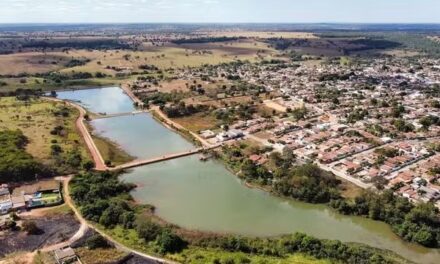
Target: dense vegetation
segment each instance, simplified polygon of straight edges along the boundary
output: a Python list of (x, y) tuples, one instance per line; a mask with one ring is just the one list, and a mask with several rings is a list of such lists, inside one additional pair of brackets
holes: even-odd
[(323, 171), (318, 167), (312, 163), (308, 163), (298, 166), (293, 166), (295, 158), (292, 152), (286, 149), (282, 155), (275, 152), (269, 155), (269, 166), (273, 168), (271, 173), (265, 166), (260, 166), (247, 159), (242, 146), (230, 146), (224, 148), (224, 158), (229, 165), (233, 166), (233, 169), (240, 172), (240, 176), (248, 181), (271, 186), (276, 193), (283, 196), (313, 203), (326, 203), (331, 201), (331, 199), (338, 199), (339, 195), (337, 187), (341, 183), (331, 174)]
[(141, 216), (137, 212), (138, 208), (131, 203), (131, 198), (128, 193), (134, 186), (125, 183), (121, 183), (118, 179), (118, 175), (110, 172), (102, 173), (87, 173), (76, 176), (72, 182), (71, 194), (76, 203), (80, 206), (81, 213), (86, 219), (90, 220), (110, 229), (119, 225), (126, 229), (135, 229), (138, 236), (143, 239), (145, 243), (151, 244), (155, 252), (162, 254), (177, 252), (181, 250), (186, 246), (186, 242), (172, 231), (170, 228), (162, 226), (152, 221)]
[(203, 38), (186, 38), (174, 40), (173, 39), (172, 43), (180, 45), (181, 44), (198, 44), (205, 43), (222, 42), (235, 41), (240, 39), (242, 38), (236, 37), (207, 37)]
[(371, 50), (390, 49), (399, 47), (402, 43), (388, 39), (384, 39), (383, 37), (379, 36), (368, 35), (363, 38), (329, 38), (307, 39), (293, 39), (273, 38), (268, 40), (268, 43), (278, 50), (297, 49), (308, 48), (319, 55), (319, 53), (324, 54), (330, 52), (330, 53), (349, 54), (357, 52)]
[[(338, 241), (324, 240), (317, 239), (303, 234), (297, 234), (268, 239), (250, 238), (235, 236), (197, 233), (195, 234), (177, 227), (158, 222), (152, 217), (146, 213), (143, 207), (134, 205), (128, 192), (134, 186), (119, 182), (117, 174), (104, 172), (100, 173), (87, 173), (76, 176), (73, 180), (71, 186), (71, 194), (76, 203), (80, 206), (81, 213), (89, 220), (96, 222), (109, 229), (120, 225), (126, 230), (134, 230), (136, 234), (147, 247), (158, 254), (164, 255), (179, 253), (186, 248), (191, 248), (225, 252), (240, 252), (252, 256), (269, 256), (281, 259), (286, 258), (293, 254), (302, 253), (321, 259), (331, 259), (343, 263), (401, 263), (401, 259), (390, 254), (366, 246), (351, 244), (345, 244)], [(93, 247), (100, 247), (105, 244), (102, 239), (94, 238), (87, 242)], [(249, 261), (241, 262), (242, 258), (237, 262), (233, 259), (225, 263), (249, 263)], [(216, 263), (222, 263), (219, 259)]]
[(28, 140), (21, 131), (10, 131), (0, 131), (0, 183), (5, 183), (27, 181), (34, 180), (36, 176), (43, 177), (51, 174), (50, 170), (38, 162), (29, 154), (25, 150)]
[(94, 49), (98, 50), (115, 49), (128, 49), (131, 47), (127, 44), (117, 40), (107, 39), (92, 39), (90, 40), (83, 40), (79, 41), (73, 40), (46, 41), (34, 41), (23, 43), (22, 46), (24, 48), (33, 48), (50, 49), (63, 48), (86, 49)]
[(395, 196), (391, 190), (387, 190), (382, 193), (378, 194), (371, 192), (366, 192), (362, 195), (355, 198), (353, 202), (340, 199), (331, 201), (330, 205), (335, 208), (341, 213), (348, 214), (365, 216), (375, 220), (383, 221), (391, 225), (394, 231), (403, 238), (408, 241), (417, 243), (429, 247), (440, 247), (440, 223), (439, 210), (431, 203), (413, 205), (407, 198)]
[(185, 93), (175, 92), (170, 93), (166, 93), (158, 92), (159, 93), (150, 94), (145, 97), (142, 98), (144, 103), (147, 105), (151, 104), (160, 105), (164, 105), (169, 102), (178, 103), (179, 101), (185, 97)]
[[(440, 248), (440, 219), (439, 210), (431, 203), (413, 205), (407, 198), (394, 195), (392, 190), (387, 190), (380, 193), (366, 191), (352, 200), (345, 199), (341, 196), (339, 187), (340, 181), (333, 175), (322, 170), (314, 164), (295, 165), (295, 156), (286, 149), (283, 154), (273, 153), (269, 155), (269, 160), (265, 166), (258, 165), (246, 158), (244, 145), (234, 146), (224, 147), (224, 159), (233, 170), (238, 172), (241, 177), (248, 181), (269, 187), (273, 191), (282, 196), (313, 203), (326, 203), (341, 213), (351, 215), (358, 215), (385, 222), (391, 225), (394, 232), (404, 239), (428, 247)], [(380, 148), (375, 152), (384, 157), (392, 157), (398, 154), (395, 149), (387, 148)], [(251, 150), (257, 153), (258, 150)], [(271, 168), (271, 173), (268, 168)]]
[(179, 104), (175, 105), (165, 106), (161, 109), (168, 117), (173, 118), (189, 116), (206, 110), (210, 107), (209, 106), (203, 105), (191, 105), (193, 104), (186, 105), (182, 100)]
[(272, 239), (263, 239), (236, 237), (230, 236), (212, 239), (212, 238), (205, 239), (197, 244), (206, 248), (218, 248), (225, 251), (232, 252), (240, 252), (252, 254), (269, 256), (284, 257), (290, 254), (299, 253), (304, 253), (320, 259), (331, 259), (341, 263), (395, 263), (395, 261), (390, 259), (379, 252), (371, 248), (359, 245), (351, 244), (345, 244), (339, 241), (329, 240), (322, 240), (300, 233), (294, 234)]

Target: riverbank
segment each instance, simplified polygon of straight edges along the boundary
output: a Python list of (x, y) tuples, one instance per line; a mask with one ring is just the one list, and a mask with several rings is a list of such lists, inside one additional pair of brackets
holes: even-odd
[[(330, 219), (332, 219), (327, 226), (335, 226), (336, 222), (331, 222), (336, 220), (332, 218), (340, 218), (345, 219), (338, 224), (346, 225), (346, 233), (351, 228), (358, 231), (353, 231), (356, 236), (366, 236), (372, 240), (379, 239), (379, 242), (389, 243), (388, 238), (386, 240), (382, 237), (378, 237), (377, 234), (370, 236), (367, 232), (367, 228), (365, 226), (371, 225), (377, 225), (373, 221), (369, 222), (370, 221), (364, 221), (366, 222), (364, 226), (359, 226), (359, 223), (356, 222), (360, 221), (362, 224), (364, 220), (359, 220), (340, 216), (336, 217), (334, 216), (330, 216), (325, 213), (321, 215), (321, 212), (316, 212), (311, 213), (306, 211), (302, 212), (296, 212), (297, 209), (295, 204), (292, 209), (288, 207), (292, 206), (285, 202), (281, 203), (283, 204), (278, 204), (278, 201), (271, 201), (267, 211), (264, 208), (264, 215), (261, 215), (261, 210), (259, 210), (259, 206), (256, 206), (257, 211), (256, 211), (254, 216), (249, 216), (254, 220), (246, 221), (247, 228), (250, 228), (249, 223), (251, 222), (256, 224), (260, 221), (268, 216), (272, 217), (274, 215), (273, 220), (269, 220), (272, 224), (276, 222), (280, 223), (280, 219), (276, 217), (278, 215), (284, 219), (281, 227), (285, 230), (291, 230), (282, 232), (290, 232), (293, 230), (298, 230), (298, 226), (295, 227), (295, 224), (299, 224), (300, 227), (299, 230), (304, 230), (303, 224), (316, 225), (316, 230), (321, 230), (319, 225), (323, 223), (314, 223), (312, 219), (308, 219), (308, 217), (315, 213), (313, 217), (316, 219), (321, 219), (321, 222), (323, 222), (321, 217), (327, 217)], [(175, 186), (178, 185), (180, 189), (186, 190), (184, 185), (186, 181), (189, 184), (193, 184), (197, 183), (197, 186), (205, 182), (206, 177), (212, 173), (211, 171), (205, 171), (197, 169), (195, 166), (190, 165), (190, 171), (194, 171), (197, 177), (194, 182), (185, 174), (188, 169), (183, 168), (177, 169), (177, 173), (181, 179), (173, 178), (169, 178), (173, 180), (172, 184)], [(142, 172), (141, 178), (145, 178), (145, 175), (149, 175), (149, 178), (153, 177), (152, 180), (147, 183), (150, 184), (154, 183), (157, 181), (161, 181), (170, 177), (162, 173), (163, 164), (155, 164), (157, 165), (152, 165), (147, 168), (140, 168), (139, 172)], [(206, 188), (206, 193), (204, 196), (208, 203), (211, 200), (210, 197), (215, 198), (217, 197), (215, 193), (217, 189), (223, 190), (223, 186), (217, 184), (217, 183), (213, 183), (200, 188)], [(176, 193), (177, 190), (164, 186), (165, 188), (159, 187), (161, 188), (155, 187), (154, 185), (148, 187), (155, 189), (159, 192), (163, 192), (168, 193), (172, 191), (173, 195), (167, 197), (171, 198), (175, 196), (177, 197), (181, 197), (182, 203), (185, 198), (182, 198), (180, 193)], [(224, 186), (228, 192), (228, 196), (232, 196), (229, 198), (234, 198), (235, 201), (230, 201), (232, 202), (229, 207), (234, 207), (240, 203), (241, 203), (240, 199), (249, 199), (244, 197), (238, 198), (229, 193), (230, 191), (229, 187)], [(189, 213), (192, 211), (188, 211), (184, 214), (187, 216), (192, 214), (193, 220), (190, 221), (196, 226), (200, 223), (198, 218), (204, 217), (198, 213)], [(334, 233), (329, 234), (328, 230), (323, 229), (322, 237), (341, 237), (341, 234), (332, 234)], [(157, 205), (158, 210), (162, 214), (164, 210), (169, 210), (162, 205), (164, 204), (154, 202), (153, 204)], [(393, 244), (395, 244), (391, 247), (395, 247), (399, 248), (396, 251), (400, 252), (402, 248), (405, 248), (400, 241)], [(248, 208), (241, 208), (236, 210), (242, 214), (248, 214), (248, 210), (253, 208), (246, 207)], [(218, 198), (227, 201), (229, 197), (225, 197), (225, 192), (218, 194)], [(182, 208), (181, 205), (179, 210), (171, 210), (177, 213), (183, 210), (189, 210), (184, 203)], [(177, 163), (180, 163), (180, 159), (179, 161), (167, 162), (165, 167), (173, 166)], [(256, 203), (261, 203), (262, 201), (257, 200), (255, 201), (249, 201), (249, 206), (254, 207)], [(176, 217), (174, 216), (181, 217), (176, 215), (171, 217), (166, 218), (171, 222), (176, 222), (172, 220)], [(342, 235), (343, 240), (350, 240), (350, 238), (346, 235)], [(359, 233), (359, 228), (363, 228), (360, 230), (366, 232), (361, 235), (355, 233)], [(271, 212), (271, 208), (275, 207), (279, 211), (275, 212)], [(195, 192), (193, 190), (187, 189), (187, 193)], [(269, 230), (273, 230), (274, 226), (268, 226)], [(237, 187), (237, 191), (243, 193), (242, 190)], [(303, 219), (301, 215), (303, 213), (307, 216)], [(297, 222), (292, 226), (290, 221)], [(127, 129), (127, 125), (124, 125), (122, 128)], [(287, 220), (287, 218), (291, 220), (284, 223), (284, 220)], [(170, 200), (163, 199), (161, 200), (165, 202)], [(321, 211), (325, 211), (328, 209), (322, 208)], [(250, 193), (244, 192), (247, 196)], [(210, 228), (217, 228), (215, 225)], [(305, 230), (309, 230), (309, 227), (306, 227)], [(381, 224), (379, 228), (384, 228)], [(199, 197), (197, 200), (204, 199)], [(160, 177), (154, 177), (160, 174)], [(227, 224), (230, 222), (226, 222), (222, 224)], [(362, 239), (359, 239), (359, 242), (362, 242)], [(216, 188), (212, 188), (212, 186), (216, 186)], [(219, 175), (217, 175), (217, 177), (222, 177)], [(225, 215), (219, 217), (221, 218), (225, 216)], [(346, 219), (350, 221), (345, 222)], [(224, 173), (219, 171), (220, 174)], [(154, 170), (150, 170), (151, 167)], [(131, 170), (129, 174), (132, 174)], [(147, 193), (151, 193), (151, 190)], [(316, 213), (318, 213), (319, 216), (317, 216)], [(426, 263), (432, 263), (427, 261)], [(133, 171), (138, 171), (137, 169)], [(210, 205), (216, 207), (218, 206)], [(215, 223), (214, 221), (210, 223)], [(265, 197), (265, 195), (261, 195)], [(159, 198), (160, 196), (156, 197)], [(295, 218), (288, 218), (293, 217)], [(145, 133), (142, 134), (145, 135)], [(344, 222), (344, 224), (341, 223)]]
[[(192, 263), (191, 259), (197, 255), (200, 263), (205, 257), (197, 253), (205, 252), (212, 256), (223, 259), (224, 254), (236, 257), (272, 259), (271, 263), (281, 263), (298, 254), (304, 254), (316, 259), (330, 259), (345, 263), (360, 263), (359, 261), (378, 257), (391, 263), (409, 263), (393, 253), (351, 243), (344, 243), (327, 240), (321, 240), (300, 234), (290, 235), (273, 238), (255, 238), (239, 236), (226, 235), (188, 230), (157, 219), (153, 212), (142, 206), (138, 206), (128, 200), (124, 185), (115, 174), (90, 174), (80, 175), (73, 180), (71, 187), (71, 194), (81, 210), (90, 207), (92, 202), (94, 207), (98, 206), (100, 209), (94, 212), (88, 211), (87, 218), (92, 219), (100, 219), (99, 224), (95, 223), (93, 226), (117, 243), (136, 250), (136, 252), (143, 252), (183, 263)], [(104, 206), (103, 202), (117, 200), (125, 196), (126, 204), (113, 213), (121, 214), (134, 213), (136, 222), (127, 222), (119, 217), (106, 219), (107, 210), (119, 208), (117, 204)], [(302, 248), (286, 247), (282, 245), (294, 245), (306, 240), (313, 241), (313, 249), (306, 247)], [(115, 190), (103, 197), (89, 191), (96, 188), (111, 188)], [(162, 244), (161, 240), (164, 235), (170, 238), (171, 244)], [(343, 260), (340, 254), (341, 250), (345, 252)], [(337, 254), (334, 250), (334, 246), (340, 249)], [(143, 230), (149, 230), (145, 234)]]
[(98, 170), (105, 170), (107, 167), (104, 160), (91, 135), (85, 123), (86, 121), (87, 110), (77, 104), (64, 100), (49, 97), (45, 97), (46, 100), (57, 102), (62, 102), (70, 106), (75, 108), (79, 111), (79, 115), (76, 121), (76, 126), (82, 136), (85, 143), (94, 162), (95, 168)]

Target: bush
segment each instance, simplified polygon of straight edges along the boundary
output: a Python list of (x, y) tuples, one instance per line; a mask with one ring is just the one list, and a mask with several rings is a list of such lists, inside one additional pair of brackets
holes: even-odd
[(28, 235), (37, 235), (41, 233), (41, 231), (38, 227), (34, 221), (24, 221), (22, 225), (22, 227), (23, 231), (27, 232)]
[(90, 249), (106, 248), (109, 248), (110, 246), (110, 245), (105, 238), (98, 234), (95, 234), (86, 240), (86, 246)]
[(162, 254), (179, 252), (184, 249), (187, 245), (187, 243), (178, 236), (171, 231), (171, 230), (166, 229), (156, 238), (156, 243), (158, 247), (158, 251)]
[(88, 171), (92, 170), (95, 166), (95, 163), (92, 161), (87, 161), (85, 162), (84, 162), (83, 166), (84, 170)]
[(149, 220), (139, 220), (136, 225), (136, 230), (140, 238), (144, 239), (146, 242), (155, 240), (159, 234), (162, 228), (158, 225)]

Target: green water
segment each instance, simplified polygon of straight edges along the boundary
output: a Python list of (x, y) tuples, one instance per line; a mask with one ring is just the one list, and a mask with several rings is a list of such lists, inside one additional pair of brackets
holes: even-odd
[(180, 135), (172, 132), (152, 118), (150, 114), (145, 113), (141, 114), (93, 120), (90, 124), (94, 127), (94, 132), (115, 142), (123, 148), (126, 152), (135, 157), (146, 159), (159, 157), (171, 153), (179, 153), (195, 149), (195, 146), (183, 139)]
[(404, 242), (392, 232), (389, 226), (383, 223), (359, 217), (350, 217), (341, 215), (324, 206), (284, 200), (273, 196), (261, 190), (247, 188), (221, 164), (214, 161), (204, 162), (199, 161), (197, 156), (193, 156), (137, 168), (124, 175), (121, 179), (139, 185), (131, 194), (137, 201), (155, 205), (159, 216), (170, 222), (190, 229), (257, 236), (269, 236), (299, 232), (303, 232), (320, 238), (335, 239), (347, 242), (357, 242), (384, 249), (389, 249), (401, 255), (418, 263), (439, 263), (440, 251), (428, 249)]
[[(214, 161), (200, 162), (197, 155), (136, 168), (122, 176), (123, 180), (139, 185), (131, 194), (137, 201), (155, 205), (159, 216), (170, 222), (187, 228), (205, 231), (224, 232), (255, 236), (270, 236), (298, 232), (303, 232), (320, 238), (335, 239), (347, 242), (357, 242), (384, 249), (389, 249), (417, 263), (440, 264), (440, 251), (406, 243), (396, 236), (386, 224), (364, 218), (344, 216), (336, 213), (325, 206), (308, 204), (281, 199), (259, 190), (247, 188), (221, 164)], [(178, 152), (192, 147), (184, 138), (165, 128), (146, 114), (140, 115), (96, 120), (91, 123), (99, 133), (118, 143), (129, 153), (135, 156), (144, 158)], [(94, 89), (85, 91), (81, 97), (89, 109), (100, 112), (126, 112), (130, 107), (126, 95), (119, 90)], [(67, 99), (79, 98), (77, 92), (63, 95)], [(107, 108), (108, 104), (118, 106), (113, 110)], [(108, 92), (119, 96), (108, 96)], [(94, 106), (95, 101), (101, 106)]]

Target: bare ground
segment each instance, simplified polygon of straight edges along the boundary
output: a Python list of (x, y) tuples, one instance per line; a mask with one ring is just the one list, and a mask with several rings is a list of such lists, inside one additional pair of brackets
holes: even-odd
[(23, 220), (31, 220), (35, 222), (37, 226), (42, 232), (38, 235), (27, 235), (26, 232), (20, 231), (7, 231), (3, 233), (0, 233), (0, 257), (3, 257), (8, 254), (19, 251), (25, 251), (30, 252), (40, 248), (62, 242), (70, 238), (76, 233), (80, 226), (72, 214), (63, 214), (63, 215), (36, 217), (24, 217)]

